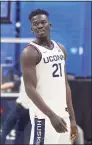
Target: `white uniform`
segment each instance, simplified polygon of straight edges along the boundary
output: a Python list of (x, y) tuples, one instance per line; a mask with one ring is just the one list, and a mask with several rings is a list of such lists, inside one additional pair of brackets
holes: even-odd
[(30, 107), (31, 100), (30, 99), (27, 95), (25, 89), (23, 78), (22, 76), (21, 78), (21, 82), (19, 95), (18, 100), (17, 98), (16, 102), (22, 105), (25, 109), (29, 109)]
[(65, 110), (66, 106), (66, 94), (65, 75), (64, 71), (65, 61), (65, 57), (63, 52), (57, 44), (57, 43), (53, 41), (51, 42), (55, 45), (54, 46), (52, 50), (46, 49), (46, 48), (36, 44), (33, 42), (29, 43), (34, 46), (35, 46), (42, 56), (41, 60), (36, 66), (37, 84), (36, 91), (37, 89), (37, 91), (46, 103), (56, 114), (60, 116), (66, 121), (68, 128), (68, 132), (66, 133), (57, 133), (51, 124), (49, 118), (43, 113), (32, 103), (31, 106), (30, 110), (30, 114), (32, 125), (32, 129), (30, 141), (30, 144), (69, 144), (70, 142), (70, 128), (69, 115)]

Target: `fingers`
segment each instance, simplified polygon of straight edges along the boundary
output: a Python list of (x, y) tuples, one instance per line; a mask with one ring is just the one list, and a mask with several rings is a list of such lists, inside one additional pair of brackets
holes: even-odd
[(57, 124), (56, 129), (56, 131), (60, 133), (64, 133), (68, 131), (67, 128), (63, 122), (59, 122), (61, 123)]
[(61, 119), (66, 128), (67, 130), (67, 125), (65, 121), (63, 120), (65, 119)]
[(59, 127), (55, 127), (56, 132), (61, 133), (65, 132)]
[(63, 121), (65, 120), (61, 118), (63, 125), (63, 126), (66, 132), (67, 130), (68, 132), (67, 128), (67, 125), (65, 121)]
[(62, 125), (62, 130), (63, 128), (64, 132), (68, 132), (67, 127), (64, 125)]
[(78, 133), (78, 132), (77, 128), (71, 128), (71, 137), (73, 135), (77, 135)]
[(75, 140), (77, 135), (76, 134), (72, 134), (71, 137), (72, 142), (74, 140)]
[(71, 140), (75, 140), (77, 136), (77, 130), (73, 133), (71, 133)]
[(67, 125), (63, 118), (61, 118), (61, 119), (65, 126)]

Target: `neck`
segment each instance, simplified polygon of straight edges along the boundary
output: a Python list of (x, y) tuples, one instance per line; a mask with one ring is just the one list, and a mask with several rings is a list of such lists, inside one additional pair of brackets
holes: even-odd
[(48, 38), (37, 38), (36, 41), (37, 43), (43, 46), (49, 46), (50, 47), (51, 42), (50, 37), (46, 37)]

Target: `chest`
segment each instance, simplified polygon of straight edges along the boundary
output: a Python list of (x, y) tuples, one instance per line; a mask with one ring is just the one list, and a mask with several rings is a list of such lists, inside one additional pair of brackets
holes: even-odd
[(47, 50), (47, 51), (42, 52), (42, 60), (44, 64), (46, 64), (51, 63), (49, 64), (58, 63), (64, 63), (65, 59), (64, 54), (63, 55), (62, 51), (58, 50), (50, 50), (52, 51)]

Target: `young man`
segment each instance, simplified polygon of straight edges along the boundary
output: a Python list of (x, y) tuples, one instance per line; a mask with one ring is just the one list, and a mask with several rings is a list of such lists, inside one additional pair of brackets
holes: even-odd
[[(16, 84), (17, 85), (19, 86), (20, 84), (20, 90), (19, 97), (17, 98), (15, 106), (14, 106), (6, 118), (6, 119), (3, 125), (2, 132), (1, 143), (4, 144), (5, 144), (6, 140), (6, 136), (9, 134), (16, 124), (17, 124), (16, 133), (16, 138), (14, 142), (14, 144), (28, 144), (29, 142), (30, 137), (28, 136), (24, 137), (24, 131), (26, 127), (30, 121), (29, 110), (30, 103), (30, 99), (28, 97), (25, 92), (23, 79), (21, 76), (21, 86), (20, 83), (20, 79), (15, 80), (12, 82), (5, 83), (1, 85), (1, 90), (5, 90), (7, 89), (14, 88)], [(30, 125), (30, 130), (31, 128), (31, 123)]]
[[(29, 97), (31, 100), (31, 111), (30, 115), (32, 124), (32, 130), (31, 135), (30, 144), (67, 144), (72, 142), (70, 141), (76, 137), (77, 133), (77, 128), (76, 124), (75, 117), (72, 105), (71, 94), (70, 88), (66, 77), (65, 70), (65, 61), (66, 55), (64, 47), (60, 44), (57, 43), (50, 38), (50, 29), (51, 25), (49, 22), (49, 15), (46, 11), (39, 9), (32, 11), (29, 16), (29, 20), (31, 21), (32, 26), (31, 28), (36, 37), (36, 39), (29, 44), (23, 51), (21, 57), (22, 70), (25, 87), (26, 92)], [(70, 140), (70, 128), (71, 126), (71, 138)], [(66, 107), (68, 107), (68, 112), (66, 111)]]

